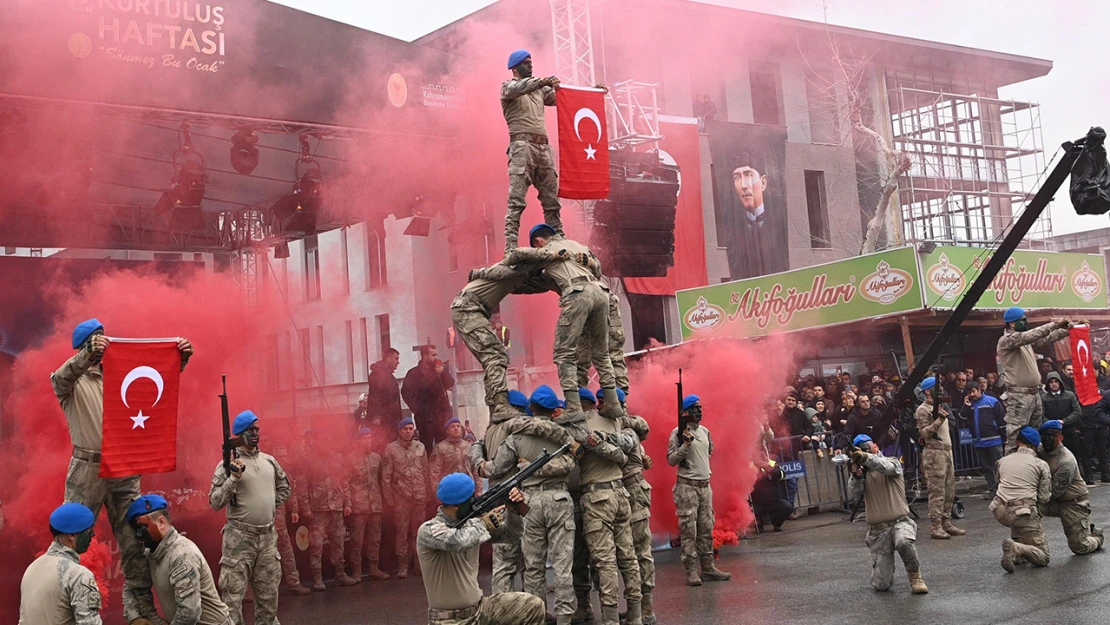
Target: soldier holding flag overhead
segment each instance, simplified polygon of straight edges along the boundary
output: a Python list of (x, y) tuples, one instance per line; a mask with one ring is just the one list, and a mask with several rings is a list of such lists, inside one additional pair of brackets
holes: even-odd
[[(149, 598), (151, 582), (148, 566), (134, 534), (127, 526), (126, 509), (140, 494), (139, 475), (107, 478), (100, 477), (104, 413), (104, 373), (101, 363), (111, 339), (104, 335), (104, 327), (95, 317), (79, 324), (73, 330), (71, 347), (78, 352), (51, 374), (52, 386), (66, 418), (74, 449), (67, 473), (65, 488), (65, 501), (85, 504), (97, 517), (102, 506), (107, 506), (108, 516), (120, 548), (126, 593), (130, 589), (138, 598)], [(158, 617), (152, 602), (139, 600), (125, 605), (125, 616), (128, 623), (138, 618), (147, 618), (157, 622)], [(178, 339), (176, 348), (180, 351), (182, 371), (194, 351), (188, 339)], [(135, 417), (138, 421), (133, 424), (136, 428), (146, 425), (142, 417)]]

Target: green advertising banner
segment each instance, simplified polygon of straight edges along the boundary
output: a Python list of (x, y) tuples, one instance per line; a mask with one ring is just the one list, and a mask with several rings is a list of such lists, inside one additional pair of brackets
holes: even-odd
[(844, 323), (919, 310), (924, 307), (918, 276), (917, 254), (911, 246), (761, 277), (680, 291), (676, 293), (684, 340), (714, 337), (731, 337), (742, 338)]
[[(1018, 250), (1010, 258), (977, 303), (976, 309), (1004, 309), (1014, 306), (1029, 308), (1086, 309), (1103, 309), (1107, 307), (1105, 284), (1105, 262), (1101, 255)], [(925, 287), (926, 307), (940, 309), (953, 308), (990, 258), (989, 251), (982, 248), (943, 246), (921, 257), (921, 280)]]

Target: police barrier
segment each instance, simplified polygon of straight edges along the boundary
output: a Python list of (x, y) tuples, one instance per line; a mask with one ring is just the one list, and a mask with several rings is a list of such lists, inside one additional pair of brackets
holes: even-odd
[(825, 439), (826, 448), (821, 448), (821, 442), (801, 436), (796, 436), (772, 439), (767, 445), (768, 456), (784, 471), (786, 478), (782, 486), (784, 498), (792, 503), (797, 509), (816, 508), (824, 506), (847, 507), (847, 474), (844, 469), (833, 464), (832, 433)]

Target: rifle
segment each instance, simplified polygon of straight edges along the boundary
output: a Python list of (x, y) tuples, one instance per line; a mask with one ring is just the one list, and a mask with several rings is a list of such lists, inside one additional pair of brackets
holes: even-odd
[[(223, 466), (225, 470), (225, 475), (229, 480), (232, 473), (231, 466), (231, 461), (236, 448), (244, 443), (241, 438), (232, 436), (227, 393), (226, 388), (226, 375), (222, 375), (223, 393), (219, 395), (221, 402), (221, 412), (223, 435), (222, 451), (223, 457)], [(236, 497), (233, 495), (231, 501), (231, 505), (238, 505)]]
[[(552, 453), (546, 451), (511, 477), (494, 486), (486, 493), (460, 506), (457, 518), (451, 527), (458, 527), (473, 518), (480, 517), (501, 506), (506, 505), (509, 501), (509, 495), (512, 490), (521, 486), (523, 482), (552, 460), (569, 449), (571, 444), (567, 443)], [(522, 517), (527, 511), (526, 504), (520, 514)]]
[[(677, 436), (680, 447), (683, 441), (683, 437), (688, 425), (683, 407), (684, 400), (684, 396), (682, 378), (682, 369), (678, 369), (677, 394), (678, 426)], [(684, 467), (688, 466), (687, 461), (685, 459), (679, 464)]]

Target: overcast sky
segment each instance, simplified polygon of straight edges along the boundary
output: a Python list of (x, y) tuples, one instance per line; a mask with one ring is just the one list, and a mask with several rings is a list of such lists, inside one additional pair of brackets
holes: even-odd
[[(1048, 76), (1004, 89), (1001, 96), (1040, 103), (1046, 157), (1051, 156), (1062, 141), (1082, 136), (1091, 125), (1110, 125), (1110, 43), (1104, 30), (1110, 22), (1110, 0), (1071, 0), (1059, 4), (1044, 0), (915, 0), (882, 3), (868, 0), (825, 0), (829, 23), (1052, 60), (1055, 66)], [(282, 4), (409, 41), (493, 3), (489, 0), (274, 0)], [(822, 22), (824, 7), (819, 0), (705, 0), (712, 3)], [(1107, 216), (1075, 216), (1068, 201), (1058, 201), (1051, 208), (1055, 234), (1110, 226)], [(546, 4), (550, 0), (530, 0)]]

